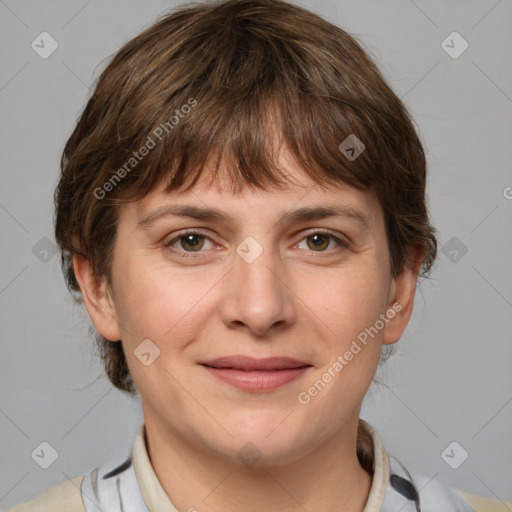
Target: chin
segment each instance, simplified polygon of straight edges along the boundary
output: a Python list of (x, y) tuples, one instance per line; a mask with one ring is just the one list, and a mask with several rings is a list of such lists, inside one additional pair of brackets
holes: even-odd
[(268, 411), (237, 412), (236, 417), (225, 423), (226, 429), (233, 434), (233, 438), (226, 440), (230, 445), (229, 450), (231, 455), (234, 448), (237, 458), (244, 464), (244, 456), (258, 458), (258, 467), (273, 466), (289, 463), (299, 458), (304, 449), (305, 442), (303, 433), (299, 426), (285, 419), (289, 411), (277, 410)]

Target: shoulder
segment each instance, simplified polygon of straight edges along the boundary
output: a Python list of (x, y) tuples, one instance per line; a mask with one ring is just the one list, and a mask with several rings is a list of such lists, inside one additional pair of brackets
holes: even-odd
[(373, 480), (368, 503), (363, 512), (419, 512), (497, 512), (512, 511), (512, 502), (507, 502), (481, 497), (449, 486), (433, 477), (429, 477), (422, 474), (411, 474), (398, 459), (387, 453), (376, 431), (364, 420), (360, 419), (358, 431), (358, 456), (362, 465), (364, 461), (373, 466)]
[(457, 489), (450, 487), (439, 481), (428, 478), (422, 475), (417, 475), (413, 477), (417, 487), (422, 490), (419, 493), (423, 509), (427, 512), (439, 510), (439, 506), (444, 506), (443, 510), (451, 510), (459, 512), (502, 512), (507, 507), (512, 507), (512, 503), (507, 503), (492, 499), (485, 498)]
[(512, 510), (512, 503), (507, 503), (497, 500), (485, 498), (453, 488), (434, 478), (419, 474), (411, 475), (399, 461), (393, 457), (389, 457), (390, 468), (389, 484), (382, 509), (386, 512), (393, 510), (413, 511), (432, 512), (437, 512), (441, 510), (445, 512), (496, 512), (503, 511), (507, 506)]
[(470, 505), (475, 512), (502, 512), (506, 509), (503, 507), (507, 507), (508, 510), (512, 509), (512, 502), (502, 502), (502, 501), (485, 498), (463, 491), (457, 490), (458, 494)]
[(83, 477), (81, 476), (70, 480), (68, 480), (49, 489), (31, 501), (19, 505), (8, 512), (46, 512), (50, 511), (55, 512), (86, 512), (81, 495), (81, 485)]

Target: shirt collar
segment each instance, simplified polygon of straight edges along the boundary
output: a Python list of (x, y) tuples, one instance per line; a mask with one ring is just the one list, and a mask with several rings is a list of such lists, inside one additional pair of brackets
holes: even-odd
[(368, 452), (373, 456), (373, 475), (369, 495), (363, 512), (381, 512), (384, 499), (388, 485), (390, 472), (388, 456), (379, 437), (374, 429), (362, 419), (359, 420), (358, 432), (366, 433), (367, 435), (358, 434), (358, 454)]
[[(373, 468), (372, 482), (367, 502), (362, 512), (380, 512), (383, 505), (390, 473), (388, 456), (377, 433), (368, 423), (360, 419), (358, 427), (358, 456), (364, 466), (364, 461), (373, 460)], [(142, 496), (150, 512), (154, 511), (163, 512), (178, 512), (165, 492), (156, 475), (148, 455), (146, 441), (145, 425), (143, 423), (137, 431), (133, 449), (133, 459), (135, 472)]]
[(147, 451), (145, 427), (143, 423), (138, 430), (136, 436), (133, 449), (133, 457), (134, 467), (139, 487), (145, 503), (150, 512), (156, 511), (167, 512), (179, 512), (174, 506), (165, 492), (158, 479), (155, 473)]

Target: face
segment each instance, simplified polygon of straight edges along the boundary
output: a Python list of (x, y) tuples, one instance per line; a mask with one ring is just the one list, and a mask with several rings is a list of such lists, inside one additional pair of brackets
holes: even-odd
[[(108, 339), (121, 339), (133, 380), (141, 396), (146, 423), (205, 452), (233, 458), (244, 444), (251, 441), (270, 463), (291, 461), (339, 435), (347, 425), (357, 422), (361, 402), (374, 375), (383, 344), (398, 340), (408, 321), (415, 284), (414, 270), (392, 280), (382, 208), (374, 195), (348, 186), (323, 188), (291, 167), (287, 169), (298, 182), (284, 190), (269, 192), (246, 190), (235, 196), (228, 187), (206, 186), (203, 179), (189, 192), (166, 194), (158, 188), (139, 201), (122, 206), (112, 268), (112, 293), (84, 299), (97, 329)], [(81, 265), (74, 265), (84, 292), (88, 285)]]

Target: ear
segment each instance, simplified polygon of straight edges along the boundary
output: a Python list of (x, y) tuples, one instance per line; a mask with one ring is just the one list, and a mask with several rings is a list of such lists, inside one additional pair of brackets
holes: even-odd
[[(402, 271), (397, 277), (392, 279), (390, 286), (389, 302), (387, 308), (387, 317), (390, 319), (385, 327), (383, 335), (383, 344), (390, 344), (394, 343), (400, 339), (410, 319), (412, 313), (417, 280), (425, 252), (424, 248), (420, 247), (409, 247), (407, 260)], [(392, 311), (396, 312), (392, 317)]]
[(94, 274), (92, 267), (88, 259), (76, 253), (73, 257), (73, 264), (75, 275), (79, 284), (81, 292), (86, 308), (95, 327), (100, 334), (109, 341), (120, 341), (120, 335), (114, 301), (110, 288), (108, 287), (106, 278), (100, 278)]

